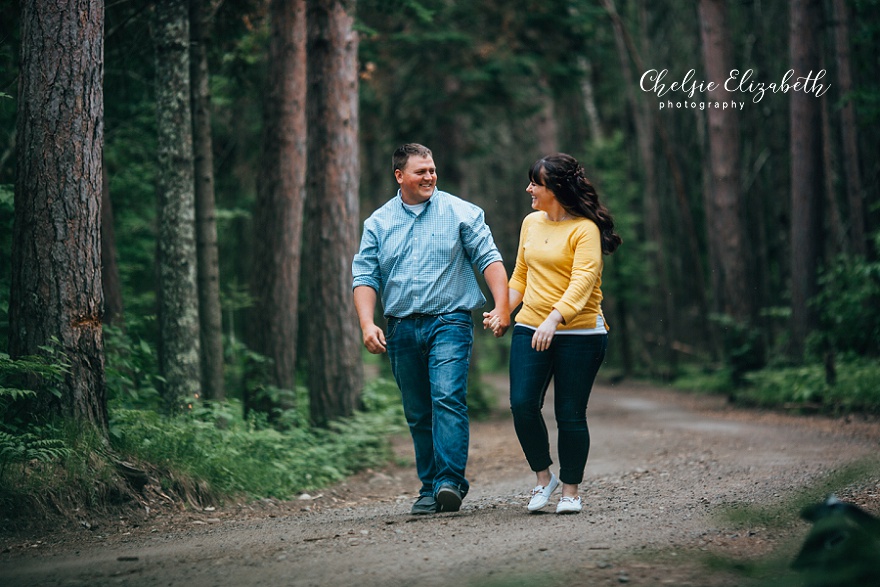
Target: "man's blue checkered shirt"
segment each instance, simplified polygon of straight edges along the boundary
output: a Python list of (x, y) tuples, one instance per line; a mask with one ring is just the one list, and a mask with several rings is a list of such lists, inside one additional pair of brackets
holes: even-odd
[(486, 301), (479, 287), (473, 268), (483, 272), (487, 266), (502, 259), (480, 208), (453, 195), (436, 189), (419, 216), (404, 206), (400, 193), (376, 211), (366, 220), (359, 250), (352, 262), (353, 287), (368, 286), (380, 293), (385, 316), (403, 317), (416, 313), (441, 314), (459, 310), (470, 310), (481, 307)]

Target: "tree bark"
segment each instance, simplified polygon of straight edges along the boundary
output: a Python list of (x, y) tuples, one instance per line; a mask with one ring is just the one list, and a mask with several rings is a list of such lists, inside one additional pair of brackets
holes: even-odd
[[(750, 252), (746, 241), (743, 215), (745, 210), (741, 187), (741, 167), (738, 113), (732, 110), (712, 108), (707, 111), (709, 151), (711, 174), (710, 191), (704, 195), (707, 235), (713, 257), (711, 263), (716, 283), (715, 292), (716, 310), (733, 318), (741, 324), (748, 324), (756, 317), (752, 293), (756, 276), (746, 271)], [(731, 96), (722, 83), (733, 67), (732, 49), (729, 33), (725, 0), (700, 0), (699, 9), (703, 57), (707, 78), (719, 84), (708, 96), (714, 101), (727, 102)]]
[(196, 244), (198, 263), (197, 277), (198, 291), (199, 325), (201, 352), (200, 360), (202, 393), (205, 399), (221, 400), (225, 397), (223, 371), (222, 313), (220, 302), (219, 269), (214, 180), (213, 142), (211, 128), (211, 100), (207, 54), (211, 21), (210, 8), (205, 0), (190, 0), (190, 47), (191, 97), (194, 155)]
[[(651, 314), (659, 319), (645, 325), (660, 343), (661, 347), (658, 351), (664, 356), (668, 367), (669, 378), (674, 377), (677, 371), (677, 355), (674, 348), (677, 337), (678, 325), (675, 315), (675, 294), (673, 290), (665, 253), (668, 249), (662, 222), (660, 195), (657, 188), (657, 176), (655, 152), (655, 142), (653, 130), (656, 126), (651, 106), (644, 98), (636, 99), (632, 90), (628, 90), (635, 122), (637, 142), (644, 182), (643, 199), (645, 239), (654, 246), (648, 247), (651, 263), (651, 267), (656, 276), (659, 294), (651, 299)], [(639, 7), (639, 22), (643, 43), (642, 48), (643, 52), (649, 51), (648, 43), (646, 6), (642, 3)], [(627, 368), (624, 375), (630, 375), (631, 363), (624, 363)]]
[(852, 251), (860, 255), (866, 255), (867, 245), (865, 230), (865, 211), (863, 189), (859, 161), (858, 134), (854, 103), (850, 95), (853, 89), (849, 43), (849, 15), (846, 0), (832, 0), (835, 36), (835, 54), (837, 66), (838, 91), (843, 101), (840, 112), (844, 167), (849, 215), (849, 240)]
[(40, 393), (30, 417), (58, 414), (92, 424), (106, 434), (107, 426), (102, 318), (103, 307), (100, 240), (103, 132), (103, 40), (104, 6), (101, 0), (79, 0), (61, 8), (49, 0), (35, 0), (21, 3), (21, 62), (19, 82), (17, 129), (17, 178), (15, 190), (10, 315), (10, 353), (13, 358), (44, 353), (43, 347), (52, 346), (63, 355), (54, 358), (69, 365), (57, 387), (61, 394)]
[(593, 72), (592, 62), (584, 56), (579, 56), (578, 59), (579, 68), (581, 69), (580, 86), (584, 109), (589, 125), (591, 141), (595, 144), (599, 144), (603, 140), (605, 135), (599, 115), (596, 103), (592, 80)]
[(307, 326), (307, 352), (311, 418), (317, 424), (322, 425), (333, 419), (352, 415), (358, 404), (363, 384), (360, 332), (351, 302), (351, 259), (356, 251), (359, 219), (358, 196), (359, 173), (358, 120), (357, 34), (354, 29), (355, 0), (308, 0), (308, 121), (309, 127), (306, 217), (307, 221), (306, 242), (306, 290), (312, 314)]
[(200, 390), (200, 350), (198, 301), (196, 275), (197, 265), (195, 236), (194, 181), (189, 55), (189, 16), (187, 0), (160, 0), (155, 7), (156, 80), (158, 172), (157, 187), (159, 206), (158, 222), (159, 314), (159, 350), (160, 370), (164, 379), (163, 394), (168, 409), (174, 411), (184, 406), (187, 399), (197, 396)]
[[(273, 0), (270, 5), (271, 25), (267, 88), (265, 101), (262, 157), (255, 216), (255, 255), (252, 288), (256, 303), (252, 313), (250, 337), (255, 351), (271, 359), (271, 382), (280, 388), (290, 390), (295, 389), (298, 348), (298, 307), (306, 168), (306, 0)], [(272, 413), (274, 405), (270, 399), (248, 397), (247, 408)]]
[[(821, 218), (822, 154), (820, 100), (808, 92), (791, 92), (790, 97), (791, 198), (791, 298), (792, 302), (791, 333), (791, 354), (797, 361), (802, 357), (807, 336), (816, 324), (815, 310), (808, 304), (817, 292), (817, 272), (822, 244)], [(806, 76), (812, 71), (815, 75), (819, 62), (819, 37), (818, 32), (821, 7), (818, 0), (792, 0), (790, 7), (790, 51), (791, 67), (794, 71), (793, 79)]]

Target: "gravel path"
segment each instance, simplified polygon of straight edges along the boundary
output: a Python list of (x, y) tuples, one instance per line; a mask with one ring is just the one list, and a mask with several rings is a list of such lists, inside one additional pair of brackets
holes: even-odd
[[(89, 529), (66, 530), (38, 539), (11, 538), (0, 542), (0, 584), (7, 587), (88, 585), (177, 586), (430, 586), (679, 585), (745, 585), (735, 565), (717, 565), (719, 559), (749, 564), (757, 560), (788, 577), (786, 567), (809, 528), (796, 517), (800, 497), (832, 491), (876, 514), (880, 509), (880, 423), (854, 418), (837, 420), (731, 409), (722, 398), (693, 396), (636, 385), (597, 386), (588, 411), (593, 445), (581, 493), (586, 505), (581, 515), (528, 514), (524, 507), (535, 477), (527, 468), (505, 409), (488, 422), (473, 422), (469, 474), (472, 488), (460, 512), (413, 518), (408, 512), (418, 486), (408, 437), (394, 440), (401, 465), (362, 473), (326, 491), (294, 501), (232, 504), (209, 511), (159, 511), (138, 522), (123, 516)], [(848, 478), (845, 473), (859, 463), (867, 472)], [(544, 413), (552, 420), (552, 401), (548, 401)], [(495, 381), (501, 395), (506, 383)]]

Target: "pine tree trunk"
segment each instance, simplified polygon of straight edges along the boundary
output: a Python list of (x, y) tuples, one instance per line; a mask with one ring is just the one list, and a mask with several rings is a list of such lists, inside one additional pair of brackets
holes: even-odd
[(206, 0), (190, 0), (190, 60), (194, 155), (196, 244), (198, 263), (197, 281), (198, 287), (199, 326), (201, 350), (201, 386), (204, 399), (220, 400), (225, 397), (223, 372), (222, 315), (220, 302), (218, 250), (214, 182), (213, 142), (211, 128), (211, 100), (207, 54), (207, 45), (209, 41), (210, 13)]
[(849, 216), (850, 236), (849, 241), (853, 252), (860, 255), (865, 255), (867, 251), (867, 244), (865, 232), (865, 211), (863, 189), (859, 161), (858, 134), (854, 103), (850, 95), (853, 89), (849, 43), (849, 15), (846, 0), (832, 0), (833, 13), (835, 26), (835, 53), (839, 95), (845, 98), (840, 110), (843, 157)]
[(307, 326), (307, 350), (311, 418), (319, 426), (331, 420), (351, 415), (357, 407), (363, 384), (360, 333), (351, 300), (351, 259), (356, 251), (359, 218), (358, 197), (359, 169), (358, 120), (357, 34), (354, 29), (355, 0), (308, 0), (308, 117), (309, 131), (306, 218), (306, 289), (311, 317)]
[[(822, 244), (821, 218), (822, 152), (820, 100), (808, 92), (792, 92), (790, 96), (791, 202), (791, 287), (792, 313), (791, 352), (794, 359), (801, 359), (806, 339), (816, 322), (815, 311), (808, 303), (817, 291), (817, 272)], [(821, 7), (818, 0), (792, 0), (790, 7), (790, 47), (791, 67), (794, 71), (792, 78), (805, 77), (812, 71), (816, 73), (820, 61), (818, 33)]]
[(55, 2), (43, 0), (22, 2), (21, 27), (21, 61), (17, 118), (18, 172), (15, 192), (10, 313), (10, 354), (14, 357), (44, 354), (40, 347), (55, 346), (69, 366), (59, 385), (60, 397), (42, 392), (32, 409), (31, 417), (59, 414), (86, 422), (105, 432), (107, 427), (102, 320), (103, 307), (100, 240), (103, 132), (103, 40), (104, 6), (100, 0), (79, 0), (59, 11)]
[[(272, 360), (271, 381), (280, 388), (290, 390), (295, 389), (298, 346), (298, 307), (306, 168), (306, 0), (273, 0), (270, 5), (271, 27), (267, 88), (265, 101), (262, 157), (255, 216), (255, 234), (254, 267), (252, 287), (256, 303), (252, 313), (249, 336), (256, 351)], [(273, 406), (268, 398), (247, 398), (247, 408), (271, 413)]]
[[(644, 184), (643, 192), (644, 226), (646, 241), (653, 244), (649, 249), (651, 268), (656, 276), (659, 295), (651, 297), (651, 315), (658, 317), (652, 324), (645, 324), (645, 328), (656, 338), (660, 346), (659, 350), (664, 356), (670, 378), (674, 377), (677, 370), (677, 356), (674, 348), (678, 323), (675, 316), (674, 294), (668, 268), (666, 251), (669, 251), (663, 228), (660, 195), (657, 189), (657, 178), (654, 131), (655, 123), (652, 112), (652, 106), (644, 98), (636, 100), (634, 95), (629, 97), (633, 113)], [(643, 43), (642, 52), (647, 53), (650, 48), (645, 46), (648, 42), (647, 25), (648, 17), (644, 3), (639, 8), (639, 22)], [(625, 375), (630, 375), (631, 364), (626, 366)]]
[(163, 394), (167, 408), (171, 411), (182, 408), (187, 399), (198, 395), (200, 391), (200, 354), (195, 227), (192, 122), (190, 107), (189, 36), (189, 16), (187, 0), (160, 0), (155, 7), (156, 80), (158, 169), (157, 186), (159, 206), (158, 222), (159, 312), (159, 348), (160, 370), (164, 379)]
[[(704, 197), (708, 240), (715, 243), (710, 249), (715, 257), (710, 261), (718, 282), (715, 294), (717, 310), (744, 324), (755, 318), (750, 284), (754, 283), (756, 276), (747, 274), (747, 263), (749, 256), (744, 227), (740, 166), (739, 113), (732, 110), (710, 108), (707, 112), (709, 150), (711, 174), (710, 190)], [(731, 95), (720, 81), (726, 79), (733, 66), (732, 53), (725, 0), (699, 0), (703, 57), (707, 79), (715, 81), (719, 86), (707, 95), (707, 99), (719, 102), (729, 102)]]

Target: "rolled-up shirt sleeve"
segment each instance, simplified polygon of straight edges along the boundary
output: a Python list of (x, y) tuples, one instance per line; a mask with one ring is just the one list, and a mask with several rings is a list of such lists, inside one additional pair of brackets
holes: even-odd
[(492, 263), (503, 259), (494, 241), (491, 230), (485, 221), (484, 212), (477, 208), (471, 217), (463, 220), (461, 224), (461, 232), (462, 242), (473, 265), (482, 273)]
[(378, 237), (368, 221), (364, 226), (364, 230), (359, 249), (352, 262), (352, 272), (353, 278), (352, 289), (361, 286), (368, 286), (379, 292), (381, 291), (381, 274), (378, 256)]

